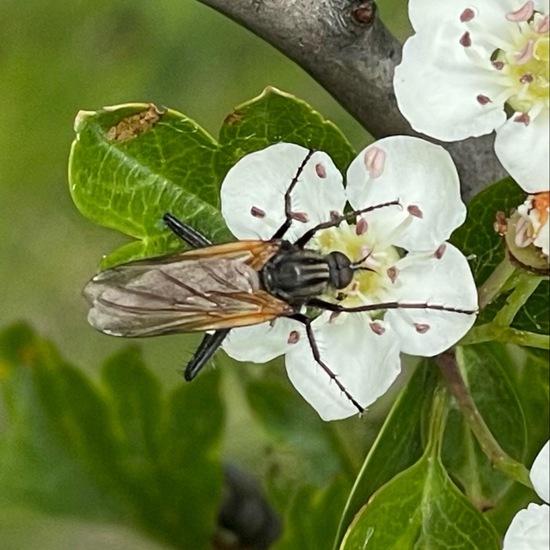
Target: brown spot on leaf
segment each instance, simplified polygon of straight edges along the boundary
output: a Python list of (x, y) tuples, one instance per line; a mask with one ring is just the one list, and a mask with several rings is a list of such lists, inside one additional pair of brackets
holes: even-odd
[(127, 142), (133, 140), (143, 133), (155, 126), (161, 118), (164, 112), (151, 103), (147, 109), (139, 113), (124, 118), (106, 132), (106, 136), (108, 140), (121, 143)]

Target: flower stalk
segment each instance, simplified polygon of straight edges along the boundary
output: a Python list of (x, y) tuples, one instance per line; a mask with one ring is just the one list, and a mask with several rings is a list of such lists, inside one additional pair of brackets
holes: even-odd
[(506, 454), (494, 437), (477, 408), (470, 394), (460, 370), (454, 351), (447, 351), (437, 357), (436, 362), (442, 375), (458, 406), (462, 413), (465, 420), (478, 442), (482, 450), (494, 468), (527, 487), (532, 488), (528, 470), (521, 464)]

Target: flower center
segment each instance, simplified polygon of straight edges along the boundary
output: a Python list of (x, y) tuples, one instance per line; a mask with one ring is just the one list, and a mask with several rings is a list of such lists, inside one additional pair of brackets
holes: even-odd
[(478, 94), (477, 101), (483, 105), (492, 102), (504, 102), (513, 110), (530, 116), (518, 121), (527, 124), (544, 109), (549, 109), (549, 14), (534, 11), (533, 0), (528, 0), (524, 5), (514, 12), (507, 13), (502, 23), (508, 30), (508, 39), (499, 38), (476, 22), (476, 11), (470, 7), (462, 13), (461, 20), (472, 30), (471, 37), (469, 32), (465, 33), (461, 39), (461, 44), (467, 49), (477, 41), (483, 41), (495, 47), (490, 59), (494, 70), (498, 72), (498, 80), (502, 87), (502, 91), (496, 98)]
[(520, 220), (516, 234), (516, 246), (523, 248), (534, 242), (540, 234), (548, 220), (550, 204), (550, 192), (543, 192), (535, 195), (530, 195), (524, 203), (518, 207), (518, 212), (520, 216)]
[(316, 245), (324, 255), (334, 251), (343, 252), (353, 263), (358, 263), (352, 282), (344, 289), (326, 297), (332, 300), (336, 299), (344, 306), (351, 307), (382, 302), (388, 294), (389, 289), (395, 282), (392, 269), (395, 264), (400, 258), (400, 254), (396, 248), (385, 243), (377, 242), (376, 237), (365, 225), (361, 219), (357, 225), (350, 225), (343, 223), (338, 227), (334, 227), (320, 232), (316, 238)]

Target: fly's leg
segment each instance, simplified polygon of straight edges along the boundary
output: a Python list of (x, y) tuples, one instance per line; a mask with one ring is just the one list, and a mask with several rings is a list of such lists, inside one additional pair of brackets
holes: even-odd
[(435, 304), (421, 303), (403, 303), (395, 301), (389, 302), (384, 302), (376, 304), (371, 304), (353, 307), (346, 307), (336, 303), (327, 302), (321, 299), (315, 298), (308, 301), (307, 305), (313, 307), (338, 313), (342, 312), (351, 313), (364, 312), (391, 309), (420, 309), (442, 311), (454, 313), (459, 313), (469, 315), (477, 313), (476, 309), (472, 310), (452, 307)]
[(206, 364), (212, 357), (218, 349), (229, 332), (229, 329), (215, 330), (213, 334), (206, 333), (203, 338), (199, 346), (195, 352), (192, 359), (187, 365), (184, 372), (184, 377), (186, 381), (190, 381), (194, 379)]
[(294, 244), (301, 248), (303, 248), (313, 237), (317, 232), (321, 230), (339, 226), (344, 221), (353, 220), (356, 216), (376, 210), (392, 206), (399, 206), (400, 204), (399, 199), (360, 209), (335, 217), (327, 222), (323, 222), (305, 232)]
[[(215, 331), (213, 334), (206, 333), (194, 354), (191, 360), (187, 365), (184, 371), (184, 377), (186, 381), (190, 381), (195, 378), (221, 345), (223, 341), (229, 332), (228, 328)], [(194, 248), (203, 248), (213, 245), (210, 241), (200, 233), (190, 226), (181, 221), (169, 213), (164, 213), (163, 220), (167, 226), (180, 238), (190, 246)]]
[(210, 241), (195, 229), (181, 221), (169, 213), (164, 213), (163, 220), (170, 230), (177, 236), (193, 248), (204, 248), (212, 245), (212, 242)]
[(310, 149), (302, 162), (298, 168), (295, 175), (292, 180), (284, 195), (285, 207), (285, 220), (279, 229), (275, 233), (271, 239), (282, 239), (290, 227), (293, 220), (293, 213), (291, 207), (291, 194), (295, 187), (305, 167), (316, 150)]
[(303, 314), (297, 313), (289, 317), (304, 324), (308, 340), (314, 359), (323, 370), (327, 374), (329, 378), (356, 408), (361, 415), (364, 411), (364, 409), (351, 394), (340, 381), (337, 376), (322, 359), (316, 342), (311, 324), (311, 319)]

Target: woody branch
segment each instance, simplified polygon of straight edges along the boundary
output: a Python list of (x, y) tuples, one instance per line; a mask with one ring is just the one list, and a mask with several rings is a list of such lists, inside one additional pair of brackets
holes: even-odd
[[(375, 139), (398, 134), (417, 135), (398, 111), (392, 84), (394, 68), (401, 61), (401, 46), (378, 18), (373, 0), (233, 0), (199, 0), (247, 28), (278, 49), (304, 69), (332, 95)], [(461, 177), (463, 198), (467, 199), (495, 180), (502, 178), (505, 174), (493, 151), (493, 135), (451, 143), (441, 143), (452, 155)]]

